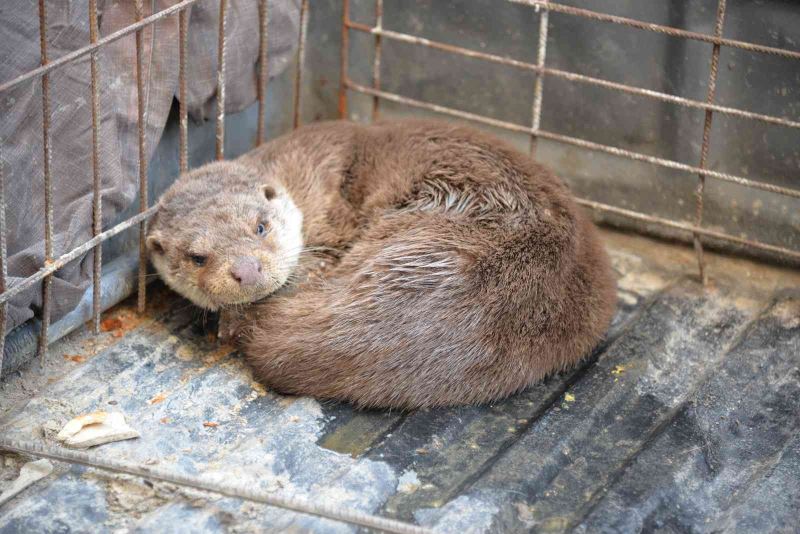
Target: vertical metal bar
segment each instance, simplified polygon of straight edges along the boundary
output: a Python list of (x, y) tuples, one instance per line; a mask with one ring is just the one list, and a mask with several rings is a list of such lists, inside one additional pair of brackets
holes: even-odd
[(531, 136), (529, 149), (532, 156), (535, 156), (538, 138), (537, 133), (540, 127), (543, 96), (543, 82), (546, 53), (549, 17), (549, 11), (547, 7), (543, 7), (539, 19), (539, 35), (537, 53), (537, 68), (534, 90), (534, 99), (532, 109), (532, 128), (534, 132)]
[[(720, 45), (716, 42), (713, 46), (707, 92), (706, 104), (714, 104), (720, 52)], [(707, 164), (713, 116), (713, 111), (706, 108), (699, 168), (705, 169)], [(695, 226), (702, 227), (704, 203), (705, 174), (701, 172), (698, 176), (698, 182), (695, 193), (696, 207)], [(702, 243), (700, 233), (693, 233), (693, 241), (698, 263), (699, 275), (703, 285), (707, 280)], [(714, 36), (719, 39), (722, 34), (726, 4), (726, 0), (719, 0), (715, 26)]]
[[(138, 29), (135, 34), (136, 56), (137, 109), (139, 165), (139, 213), (145, 212), (148, 202), (147, 195), (148, 191), (147, 180), (146, 131), (146, 119), (144, 79), (143, 34), (144, 29)], [(139, 226), (139, 258), (138, 281), (138, 313), (144, 313), (146, 305), (146, 273), (147, 263), (145, 242), (146, 232), (146, 221), (142, 220)], [(135, 14), (137, 22), (143, 19), (143, 5), (142, 0), (135, 0)]]
[[(7, 269), (7, 245), (6, 236), (7, 232), (5, 214), (6, 209), (5, 188), (4, 165), (2, 150), (4, 141), (0, 138), (0, 293), (4, 293), (6, 289)], [(2, 373), (4, 354), (4, 346), (7, 322), (7, 302), (3, 302), (0, 306), (0, 377), (2, 377)]]
[[(383, 28), (382, 26), (383, 18), (383, 0), (376, 0), (375, 9), (376, 21), (375, 26), (378, 30), (374, 37), (374, 51), (373, 74), (373, 89), (380, 90), (381, 80), (380, 73), (382, 46), (382, 40), (380, 32)], [(372, 119), (373, 122), (378, 119), (380, 98), (377, 96), (373, 96)]]
[(340, 119), (346, 119), (348, 114), (347, 95), (348, 71), (349, 37), (349, 0), (342, 0), (342, 14), (341, 37), (340, 60), (340, 76), (339, 93), (338, 110)]
[(225, 106), (225, 72), (226, 32), (227, 10), (227, 0), (220, 0), (218, 47), (217, 91), (217, 111), (216, 134), (216, 160), (224, 160), (224, 136)]
[(266, 133), (265, 130), (266, 99), (268, 80), (268, 0), (260, 0), (259, 5), (259, 33), (260, 37), (259, 60), (258, 97), (259, 102), (257, 128), (256, 147), (264, 142)]
[(186, 90), (186, 69), (188, 42), (188, 9), (184, 8), (179, 14), (179, 125), (179, 150), (180, 172), (184, 173), (188, 171), (188, 112), (186, 102), (187, 97)]
[[(43, 140), (43, 151), (45, 222), (45, 264), (52, 262), (53, 256), (52, 229), (52, 220), (51, 155), (50, 122), (50, 94), (49, 73), (45, 73), (41, 78), (42, 98)], [(38, 345), (38, 354), (41, 366), (44, 367), (47, 348), (48, 331), (50, 320), (50, 315), (52, 276), (48, 275), (43, 281), (42, 294), (42, 323)], [(48, 61), (47, 52), (47, 21), (45, 0), (39, 0), (39, 17), (41, 66), (47, 65)]]
[[(97, 63), (98, 63), (97, 51), (93, 51), (90, 56), (91, 82), (92, 148), (93, 198), (93, 217), (92, 221), (93, 238), (102, 232), (102, 216), (101, 183), (99, 163), (99, 92)], [(93, 330), (96, 335), (100, 330), (101, 280), (102, 258), (102, 247), (99, 245), (94, 247), (93, 270)], [(89, 0), (89, 12), (90, 40), (91, 44), (96, 44), (98, 36), (97, 0)]]
[(296, 65), (294, 89), (293, 122), (293, 127), (296, 128), (301, 125), (300, 112), (301, 95), (302, 81), (302, 74), (305, 56), (305, 46), (307, 33), (308, 15), (308, 0), (302, 0), (300, 15), (300, 31)]

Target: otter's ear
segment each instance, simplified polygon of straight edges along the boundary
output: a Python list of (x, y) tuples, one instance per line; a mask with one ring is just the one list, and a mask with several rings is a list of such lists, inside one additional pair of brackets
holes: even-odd
[(164, 248), (161, 240), (161, 236), (160, 232), (154, 232), (147, 236), (146, 240), (146, 244), (148, 249), (151, 253), (160, 254), (164, 254)]
[(261, 192), (268, 201), (270, 201), (277, 197), (277, 192), (275, 188), (269, 185), (262, 185), (260, 189)]

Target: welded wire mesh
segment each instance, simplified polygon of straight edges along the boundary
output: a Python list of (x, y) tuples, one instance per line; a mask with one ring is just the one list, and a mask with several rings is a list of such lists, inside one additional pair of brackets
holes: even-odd
[[(375, 0), (375, 23), (371, 25), (350, 19), (350, 0), (343, 0), (342, 53), (339, 111), (342, 118), (348, 117), (348, 96), (350, 92), (371, 96), (374, 102), (373, 109), (378, 110), (378, 100), (390, 101), (401, 105), (467, 120), (510, 131), (529, 134), (531, 138), (531, 152), (535, 153), (538, 138), (696, 175), (697, 183), (694, 193), (695, 211), (691, 221), (657, 216), (647, 212), (601, 202), (596, 198), (579, 198), (577, 202), (594, 210), (652, 224), (686, 234), (694, 241), (700, 275), (705, 276), (703, 253), (704, 237), (733, 244), (746, 251), (763, 252), (795, 262), (800, 259), (800, 250), (703, 226), (706, 213), (706, 179), (712, 179), (795, 199), (800, 197), (800, 189), (770, 183), (762, 179), (709, 169), (709, 148), (712, 136), (712, 122), (715, 114), (722, 114), (747, 120), (794, 129), (800, 128), (800, 122), (792, 118), (772, 115), (716, 104), (715, 93), (721, 47), (730, 47), (756, 54), (767, 54), (800, 62), (800, 52), (721, 37), (727, 8), (725, 0), (718, 0), (713, 34), (706, 34), (565, 5), (546, 0), (507, 0), (512, 3), (527, 5), (539, 12), (539, 29), (535, 63), (455, 45), (443, 41), (388, 29), (382, 2)], [(550, 11), (586, 19), (594, 22), (621, 25), (644, 31), (712, 44), (707, 80), (707, 93), (705, 101), (698, 100), (547, 66), (546, 61)], [(615, 92), (640, 96), (686, 108), (703, 110), (705, 115), (700, 146), (700, 157), (697, 163), (664, 158), (541, 128), (542, 109), (544, 105), (542, 86), (547, 76), (579, 84), (601, 87)], [(380, 87), (382, 48), (387, 40), (439, 51), (450, 54), (512, 67), (536, 73), (530, 124), (520, 124), (393, 92)], [(351, 32), (374, 35), (374, 66), (371, 86), (352, 80), (350, 74)], [(384, 61), (382, 65), (385, 73), (391, 71), (392, 67)], [(367, 54), (369, 50), (357, 52)]]

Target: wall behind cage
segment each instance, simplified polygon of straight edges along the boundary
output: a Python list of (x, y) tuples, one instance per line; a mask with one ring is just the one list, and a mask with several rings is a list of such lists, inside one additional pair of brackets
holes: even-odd
[[(706, 96), (713, 45), (550, 11), (546, 66), (704, 102)], [(545, 75), (541, 121), (541, 129), (695, 166), (699, 165), (705, 111)], [(529, 127), (536, 75), (532, 71), (384, 38), (380, 68), (381, 90)], [(579, 197), (676, 221), (693, 221), (697, 175), (542, 139), (536, 156), (566, 179)], [(462, 0), (383, 1), (383, 29), (536, 64), (540, 14), (533, 7), (505, 1), (477, 2)], [(707, 168), (797, 190), (800, 182), (800, 130), (714, 112)], [(799, 199), (707, 178), (703, 227), (795, 250), (800, 250), (800, 203)], [(722, 46), (715, 104), (797, 120), (800, 115), (800, 61)], [(312, 3), (304, 94), (304, 120), (334, 117), (342, 0)], [(730, 3), (724, 16), (723, 37), (800, 51), (800, 12), (788, 2), (771, 1), (755, 3)], [(713, 35), (717, 0), (652, 2), (592, 0), (559, 3)], [(375, 38), (367, 32), (349, 31), (349, 76), (355, 83), (371, 87)], [(359, 24), (375, 26), (375, 0), (350, 0), (350, 19)], [(348, 91), (349, 117), (369, 122), (373, 97)], [(687, 234), (607, 214), (600, 217), (614, 224), (663, 235), (687, 238)], [(380, 102), (381, 117), (436, 114), (388, 101)], [(479, 124), (527, 151), (530, 136)]]

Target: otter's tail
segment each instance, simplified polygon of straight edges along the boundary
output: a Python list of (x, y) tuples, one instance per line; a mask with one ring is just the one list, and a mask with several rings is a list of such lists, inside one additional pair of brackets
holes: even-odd
[(579, 217), (580, 232), (537, 232), (521, 222), (517, 230), (494, 232), (491, 225), (480, 227), (473, 222), (446, 214), (405, 212), (388, 216), (371, 226), (323, 282), (301, 286), (289, 297), (274, 296), (257, 305), (256, 320), (245, 337), (245, 352), (258, 377), (276, 391), (343, 400), (365, 407), (410, 408), (486, 402), (506, 396), (552, 372), (569, 366), (586, 354), (605, 332), (613, 310), (614, 290), (606, 258), (590, 225)]

